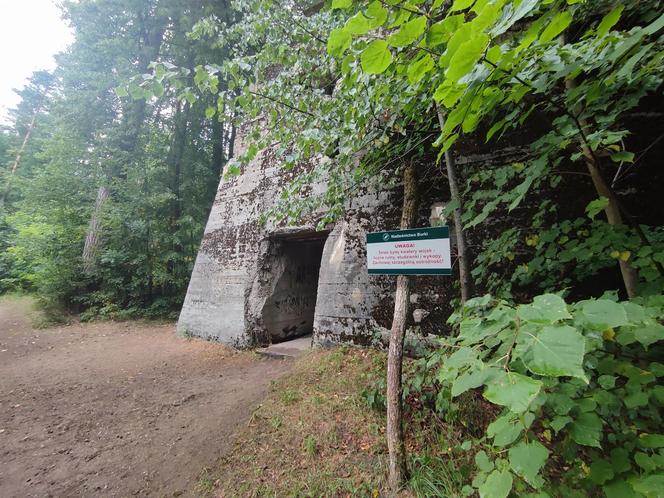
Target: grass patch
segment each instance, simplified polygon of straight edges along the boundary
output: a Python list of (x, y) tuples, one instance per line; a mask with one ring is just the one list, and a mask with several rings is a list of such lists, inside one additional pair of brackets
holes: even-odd
[(332, 351), (313, 351), (300, 359), (288, 377), (274, 383), (268, 397), (253, 414), (247, 427), (242, 430), (230, 455), (222, 460), (218, 468), (213, 471), (206, 470), (201, 475), (196, 492), (204, 496), (243, 497), (378, 496), (385, 475), (387, 450), (384, 435), (384, 420), (381, 414), (369, 409), (360, 392), (372, 367), (371, 357), (379, 353), (357, 349), (342, 348)]

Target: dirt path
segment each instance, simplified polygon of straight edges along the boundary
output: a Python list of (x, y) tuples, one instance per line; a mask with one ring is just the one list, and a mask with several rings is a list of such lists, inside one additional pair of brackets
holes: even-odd
[(232, 432), (243, 422), (266, 393), (271, 381), (287, 371), (291, 363), (278, 360), (261, 360), (248, 353), (234, 353), (221, 345), (175, 337), (173, 325), (160, 326), (132, 323), (98, 323), (34, 330), (28, 321), (29, 303), (26, 299), (0, 300), (0, 496), (4, 498), (35, 496), (176, 496), (192, 494), (198, 474), (204, 466), (212, 464), (230, 447)]

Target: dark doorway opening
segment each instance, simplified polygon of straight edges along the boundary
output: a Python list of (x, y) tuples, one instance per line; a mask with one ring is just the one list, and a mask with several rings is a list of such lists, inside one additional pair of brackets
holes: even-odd
[(293, 234), (276, 238), (279, 248), (277, 257), (282, 268), (271, 294), (266, 300), (261, 313), (263, 325), (271, 340), (274, 343), (312, 334), (322, 253), (327, 233), (314, 233), (304, 234)]

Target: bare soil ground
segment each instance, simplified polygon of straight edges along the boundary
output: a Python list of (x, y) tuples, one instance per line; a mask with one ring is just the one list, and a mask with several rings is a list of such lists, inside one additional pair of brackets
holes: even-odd
[(218, 344), (176, 337), (173, 325), (110, 322), (81, 324), (37, 330), (31, 326), (29, 299), (5, 299), (0, 302), (0, 496), (4, 498), (36, 496), (177, 496), (193, 494), (197, 478), (202, 468), (212, 464), (232, 448), (234, 431), (249, 418), (253, 410), (266, 394), (271, 382), (289, 370), (291, 361), (261, 359), (250, 353), (238, 353)]

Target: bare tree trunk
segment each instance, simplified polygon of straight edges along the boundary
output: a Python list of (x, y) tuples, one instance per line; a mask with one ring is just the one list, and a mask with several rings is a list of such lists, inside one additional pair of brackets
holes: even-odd
[[(234, 122), (234, 120), (231, 124), (230, 138), (228, 144), (228, 152), (227, 159), (230, 159), (234, 157), (234, 148), (237, 130), (237, 128)], [(235, 119), (235, 115), (234, 113), (234, 117)]]
[(99, 234), (101, 226), (101, 212), (104, 205), (109, 196), (109, 191), (105, 186), (101, 186), (98, 190), (95, 204), (88, 229), (84, 245), (83, 254), (83, 266), (85, 273), (89, 274), (94, 270), (96, 261), (96, 256), (99, 244)]
[[(453, 211), (454, 227), (456, 238), (456, 245), (459, 264), (459, 273), (462, 303), (465, 303), (473, 294), (473, 289), (474, 285), (470, 271), (470, 267), (469, 258), (466, 247), (465, 235), (463, 230), (462, 219), (463, 206), (458, 186), (455, 161), (449, 149), (444, 153), (451, 199), (457, 206)], [(441, 131), (444, 127), (445, 123), (445, 117), (439, 106), (437, 106), (437, 113)]]
[(0, 206), (4, 205), (6, 197), (9, 193), (11, 181), (16, 172), (21, 160), (21, 158), (28, 143), (33, 130), (35, 126), (37, 111), (33, 115), (23, 140), (21, 147), (20, 147), (13, 164), (8, 178), (4, 190), (3, 188), (2, 196), (0, 199)]
[[(387, 439), (389, 456), (388, 461), (388, 483), (392, 493), (396, 494), (407, 478), (406, 454), (403, 431), (402, 411), (402, 367), (403, 349), (408, 309), (409, 295), (409, 275), (398, 275), (397, 283), (394, 312), (389, 344), (387, 368)], [(415, 224), (417, 209), (417, 180), (414, 166), (410, 163), (404, 170), (404, 194), (401, 223), (401, 229), (411, 228)]]
[[(147, 71), (149, 64), (158, 57), (161, 47), (168, 20), (167, 16), (163, 15), (144, 16), (138, 11), (137, 16), (141, 31), (140, 42), (143, 48), (140, 55), (136, 72), (141, 73)], [(147, 102), (143, 99), (136, 101), (130, 101), (122, 110), (122, 122), (120, 126), (120, 132), (113, 145), (131, 157), (138, 147), (141, 130), (145, 123), (147, 108)], [(98, 190), (95, 204), (86, 236), (82, 258), (85, 273), (90, 273), (94, 268), (96, 255), (100, 243), (99, 236), (101, 225), (100, 212), (110, 194), (107, 186), (101, 186)], [(105, 171), (109, 186), (114, 178), (120, 178), (126, 180), (126, 164), (118, 163)]]
[[(606, 216), (609, 224), (613, 226), (624, 224), (620, 209), (619, 202), (614, 191), (604, 178), (601, 172), (601, 165), (599, 159), (590, 148), (587, 141), (588, 129), (588, 123), (582, 118), (575, 118), (581, 137), (581, 148), (585, 162), (597, 194), (608, 199), (608, 203), (604, 210)], [(619, 259), (619, 265), (626, 292), (629, 298), (635, 297), (637, 293), (636, 288), (637, 288), (638, 276), (636, 270), (626, 261)], [(575, 80), (566, 80), (566, 88), (571, 89), (577, 88)]]

